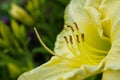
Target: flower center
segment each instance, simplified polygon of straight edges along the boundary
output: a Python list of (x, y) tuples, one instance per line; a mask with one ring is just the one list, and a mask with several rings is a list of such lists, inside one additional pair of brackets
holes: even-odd
[[(107, 55), (109, 50), (107, 50), (109, 49), (104, 47), (104, 45), (103, 46), (104, 49), (100, 49), (93, 46), (87, 43), (87, 39), (86, 38), (87, 36), (83, 33), (81, 33), (77, 24), (75, 23), (74, 22), (74, 27), (69, 25), (65, 26), (67, 27), (65, 28), (69, 30), (69, 32), (63, 36), (63, 37), (65, 41), (67, 49), (68, 47), (67, 51), (68, 49), (70, 53), (72, 53), (72, 57), (70, 56), (71, 57), (66, 56), (66, 53), (65, 55), (61, 55), (54, 52), (47, 47), (42, 40), (39, 35), (36, 29), (34, 28), (38, 38), (40, 42), (47, 51), (54, 55), (59, 57), (59, 58), (63, 59), (67, 62), (72, 66), (75, 67), (79, 67), (84, 64), (94, 65), (98, 65), (103, 58)], [(98, 44), (95, 45), (99, 46), (100, 45), (101, 47), (101, 43), (104, 44), (104, 43), (104, 41), (103, 41), (99, 43), (99, 41), (98, 39)], [(105, 46), (110, 48), (110, 45), (109, 44)], [(68, 55), (71, 55), (71, 54), (68, 53)], [(95, 37), (94, 39), (96, 40)]]
[[(70, 29), (72, 34), (65, 36), (64, 35), (64, 40), (65, 38), (67, 48), (72, 52), (73, 56), (71, 59), (71, 63), (75, 65), (73, 66), (79, 66), (83, 64), (87, 64), (94, 65), (100, 64), (98, 63), (107, 55), (108, 51), (109, 50), (104, 50), (98, 49), (86, 43), (86, 41), (85, 37), (86, 37), (84, 33), (80, 33), (80, 31), (76, 23), (74, 23), (75, 27), (73, 27), (69, 25), (67, 25), (67, 29), (68, 28)], [(100, 43), (96, 44), (96, 45), (100, 45), (98, 44)]]

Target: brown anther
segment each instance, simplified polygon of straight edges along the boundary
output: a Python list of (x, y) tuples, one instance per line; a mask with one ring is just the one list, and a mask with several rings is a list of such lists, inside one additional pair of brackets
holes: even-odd
[(79, 36), (77, 34), (76, 36), (78, 43), (80, 43)]
[(73, 40), (71, 35), (69, 36), (70, 38), (69, 39), (71, 43), (72, 44), (73, 44)]
[(76, 29), (79, 30), (77, 23), (74, 22)]
[(68, 25), (66, 26), (69, 27), (72, 31), (73, 33), (74, 31), (74, 30), (72, 26)]
[(64, 36), (65, 41), (68, 43), (69, 43), (67, 38), (68, 37)]
[(84, 34), (82, 32), (81, 37), (84, 42)]

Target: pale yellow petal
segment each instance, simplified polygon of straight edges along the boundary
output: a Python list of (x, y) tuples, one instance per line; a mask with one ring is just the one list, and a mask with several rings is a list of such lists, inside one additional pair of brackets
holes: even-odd
[(120, 80), (120, 70), (106, 70), (108, 71), (104, 71), (103, 74), (102, 80)]
[(60, 59), (56, 57), (53, 57), (50, 61), (45, 64), (43, 64), (43, 65), (32, 70), (21, 75), (18, 80), (81, 80), (85, 79), (85, 78), (90, 76), (96, 74), (100, 73), (102, 68), (103, 68), (104, 64), (103, 63), (99, 64), (99, 66), (83, 65), (80, 67), (74, 67), (72, 66), (70, 61), (65, 61)]
[(120, 5), (120, 0), (103, 0), (99, 8), (100, 11), (102, 15), (102, 24), (103, 22), (102, 26), (104, 31), (104, 34), (110, 38), (111, 43), (111, 47), (108, 54), (105, 59), (106, 61), (106, 63), (105, 70), (109, 69), (116, 70), (120, 70), (120, 14), (119, 16), (120, 12), (120, 7), (119, 3)]
[(62, 75), (72, 71), (74, 68), (73, 69), (70, 65), (69, 67), (67, 63), (63, 63), (62, 60), (56, 57), (53, 57), (50, 61), (45, 64), (43, 64), (43, 65), (32, 70), (28, 72), (27, 72), (20, 76), (18, 80), (60, 80), (62, 79), (58, 79), (62, 77)]
[(112, 46), (108, 54), (105, 59), (106, 60), (106, 64), (105, 69), (119, 70), (120, 70), (120, 31), (116, 33), (116, 37), (115, 35), (113, 42), (112, 40)]
[(119, 27), (120, 23), (120, 14), (119, 16), (120, 12), (120, 7), (119, 3), (120, 5), (120, 0), (103, 0), (100, 6), (99, 5), (99, 10), (101, 14), (102, 26), (104, 30), (104, 34), (112, 39), (110, 40), (113, 41), (113, 39), (117, 31), (120, 30), (120, 25)]

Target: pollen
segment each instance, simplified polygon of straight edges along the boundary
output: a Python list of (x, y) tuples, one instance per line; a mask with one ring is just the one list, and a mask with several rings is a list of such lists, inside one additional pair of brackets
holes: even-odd
[(73, 44), (73, 40), (71, 35), (69, 35), (69, 40), (71, 44)]
[(84, 34), (82, 32), (81, 37), (84, 42)]
[(76, 29), (79, 30), (78, 25), (74, 22)]
[(68, 43), (69, 43), (67, 38), (68, 37), (64, 36), (65, 41)]
[(66, 26), (70, 28), (73, 33), (74, 31), (74, 30), (72, 26), (68, 25)]
[(80, 40), (78, 35), (76, 35), (77, 41), (79, 44), (80, 42)]

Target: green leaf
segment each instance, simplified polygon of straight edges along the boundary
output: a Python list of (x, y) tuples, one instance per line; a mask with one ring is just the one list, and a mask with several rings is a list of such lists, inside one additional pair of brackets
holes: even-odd
[(24, 42), (24, 41), (26, 38), (26, 33), (25, 26), (23, 25), (18, 26), (20, 25), (14, 20), (12, 20), (11, 23), (12, 29), (15, 36), (19, 41)]
[(12, 78), (16, 78), (20, 73), (21, 72), (18, 66), (12, 63), (8, 63), (7, 65), (11, 76)]
[(8, 43), (4, 40), (0, 38), (0, 47), (4, 48), (8, 46)]
[(39, 4), (38, 0), (32, 0), (34, 9), (37, 10), (39, 10)]
[(5, 24), (1, 22), (0, 25), (1, 30), (0, 28), (1, 32), (0, 30), (1, 34), (1, 35), (7, 46), (7, 48), (8, 46), (10, 50), (11, 49), (14, 53), (15, 50), (19, 50), (17, 51), (22, 52), (22, 50), (19, 43), (18, 42), (13, 35), (9, 27), (5, 25)]
[(8, 26), (1, 22), (0, 23), (0, 32), (3, 39), (6, 40), (7, 43), (10, 44), (11, 44), (11, 43), (13, 39), (12, 34)]
[(33, 7), (32, 1), (29, 1), (26, 6), (26, 9), (31, 13), (32, 13), (34, 8)]
[(24, 25), (21, 25), (19, 29), (19, 33), (21, 37), (21, 39), (25, 40), (26, 38), (26, 30)]
[(0, 22), (0, 28), (1, 36), (6, 39), (9, 38), (7, 36), (11, 34), (10, 30), (9, 30), (8, 26), (7, 26), (2, 22)]
[(12, 30), (15, 36), (19, 39), (20, 35), (19, 34), (19, 27), (18, 23), (14, 20), (11, 20), (11, 24)]

